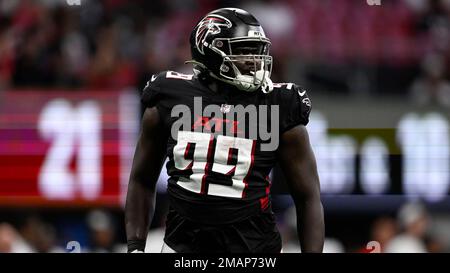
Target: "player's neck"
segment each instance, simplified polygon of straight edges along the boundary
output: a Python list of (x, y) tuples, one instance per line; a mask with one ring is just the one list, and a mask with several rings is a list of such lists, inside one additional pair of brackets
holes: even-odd
[(209, 76), (199, 77), (200, 81), (209, 89), (215, 93), (218, 94), (224, 94), (228, 96), (238, 93), (243, 93), (234, 86), (213, 78)]
[(225, 93), (229, 95), (230, 94), (240, 92), (237, 88), (227, 83), (216, 80), (212, 80), (207, 83), (208, 88), (212, 90), (214, 92), (218, 94), (220, 94)]
[(207, 85), (209, 86), (207, 87), (216, 93), (219, 93), (221, 89), (220, 86), (220, 84), (216, 81), (209, 81)]

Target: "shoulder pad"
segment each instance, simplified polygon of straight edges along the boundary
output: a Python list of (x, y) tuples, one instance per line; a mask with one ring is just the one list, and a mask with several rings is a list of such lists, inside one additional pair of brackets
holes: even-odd
[(309, 121), (309, 117), (311, 110), (311, 101), (305, 89), (298, 85), (293, 83), (282, 83), (275, 86), (278, 90), (273, 90), (278, 93), (278, 102), (282, 114), (280, 123), (281, 125), (281, 129), (283, 132), (288, 130), (293, 127), (300, 124), (307, 125)]

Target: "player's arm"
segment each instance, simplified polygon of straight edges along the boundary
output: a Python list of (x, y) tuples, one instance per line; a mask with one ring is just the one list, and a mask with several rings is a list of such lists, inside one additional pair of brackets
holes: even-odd
[(301, 124), (283, 133), (280, 140), (279, 155), (280, 165), (285, 175), (287, 183), (296, 206), (297, 222), (297, 230), (301, 246), (302, 252), (322, 252), (324, 241), (324, 222), (323, 209), (320, 197), (320, 184), (316, 164), (315, 157), (310, 144), (309, 137), (306, 127)]
[(163, 164), (166, 156), (166, 149), (167, 137), (162, 134), (162, 126), (157, 108), (147, 108), (143, 115), (140, 135), (137, 144), (134, 156), (128, 187), (125, 210), (125, 217), (126, 233), (128, 245), (128, 252), (136, 251), (144, 251), (146, 239), (155, 208), (156, 184)]

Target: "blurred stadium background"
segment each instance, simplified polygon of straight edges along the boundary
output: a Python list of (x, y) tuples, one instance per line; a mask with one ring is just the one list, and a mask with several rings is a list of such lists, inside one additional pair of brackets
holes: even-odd
[[(326, 252), (371, 252), (367, 242), (378, 241), (383, 252), (450, 252), (450, 20), (450, 0), (380, 0), (380, 5), (370, 5), (364, 0), (275, 0), (255, 1), (220, 0), (81, 0), (81, 5), (68, 5), (65, 0), (0, 0), (0, 252), (69, 252), (66, 245), (71, 241), (79, 242), (82, 252), (124, 252), (126, 248), (123, 221), (123, 205), (140, 117), (139, 92), (153, 73), (168, 69), (189, 73), (191, 68), (183, 63), (190, 58), (188, 36), (196, 21), (209, 11), (219, 7), (234, 6), (249, 10), (259, 19), (273, 43), (272, 52), (275, 62), (273, 77), (274, 82), (296, 82), (308, 89), (313, 103), (313, 116), (308, 128), (316, 154), (321, 179), (326, 223)], [(273, 172), (273, 202), (286, 252), (298, 251), (291, 199), (284, 190), (282, 175), (276, 168)], [(146, 251), (160, 252), (167, 205), (164, 170), (158, 183), (157, 207)]]

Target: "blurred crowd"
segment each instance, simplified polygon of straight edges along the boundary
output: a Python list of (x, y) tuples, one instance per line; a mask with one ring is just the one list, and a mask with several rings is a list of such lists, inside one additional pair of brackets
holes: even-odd
[[(81, 214), (81, 218), (77, 220), (72, 215), (69, 220), (63, 216), (56, 221), (37, 214), (24, 214), (19, 221), (8, 221), (0, 222), (0, 253), (56, 253), (71, 252), (94, 253), (121, 253), (126, 252), (126, 243), (124, 239), (123, 232), (120, 228), (124, 215), (113, 213), (105, 209), (94, 209)], [(404, 203), (395, 215), (380, 215), (372, 218), (368, 233), (358, 241), (352, 238), (327, 234), (323, 252), (328, 253), (436, 253), (450, 252), (450, 222), (448, 217), (434, 213), (430, 213), (425, 204), (417, 201), (412, 201)], [(297, 235), (295, 209), (291, 207), (282, 214), (277, 216), (278, 226), (282, 236), (284, 253), (291, 253), (300, 252), (300, 248)], [(164, 230), (164, 222), (162, 221), (149, 230), (146, 247), (146, 252), (153, 253), (159, 253), (163, 244)], [(355, 222), (347, 227), (355, 237), (362, 227)], [(164, 219), (163, 215), (155, 220)], [(75, 246), (70, 243), (76, 242)]]
[[(344, 253), (348, 252), (355, 253), (441, 253), (450, 251), (450, 223), (448, 217), (443, 216), (435, 213), (430, 213), (425, 204), (419, 201), (410, 201), (403, 204), (394, 215), (379, 215), (372, 218), (369, 227), (369, 232), (359, 240), (350, 240), (342, 236), (336, 236), (328, 234), (325, 240), (324, 252), (329, 253)], [(292, 206), (280, 220), (280, 229), (282, 233), (283, 241), (283, 250), (287, 253), (300, 251), (296, 231), (295, 210)], [(345, 223), (341, 223), (349, 225), (346, 228), (356, 237), (362, 227), (351, 223)]]
[(121, 253), (126, 252), (126, 245), (123, 237), (120, 233), (121, 222), (118, 222), (117, 216), (109, 211), (104, 209), (95, 209), (81, 214), (81, 218), (75, 214), (66, 212), (51, 219), (47, 219), (46, 213), (18, 213), (14, 220), (0, 222), (0, 253), (62, 253), (67, 252), (74, 253)]
[(236, 6), (251, 11), (260, 21), (273, 42), (272, 53), (275, 57), (274, 82), (296, 81), (317, 92), (336, 92), (354, 94), (410, 94), (413, 100), (420, 104), (435, 103), (449, 105), (450, 23), (450, 0), (383, 0), (380, 6), (371, 6), (361, 0), (319, 1), (313, 0), (249, 1), (227, 0), (155, 0), (151, 1), (139, 0), (82, 0), (80, 6), (70, 6), (63, 0), (9, 0), (0, 2), (0, 89), (18, 89), (32, 87), (75, 89), (81, 88), (102, 89), (129, 87), (142, 88), (152, 73), (168, 69), (189, 72), (191, 68), (183, 63), (191, 58), (188, 36), (195, 23), (207, 12), (219, 7)]

